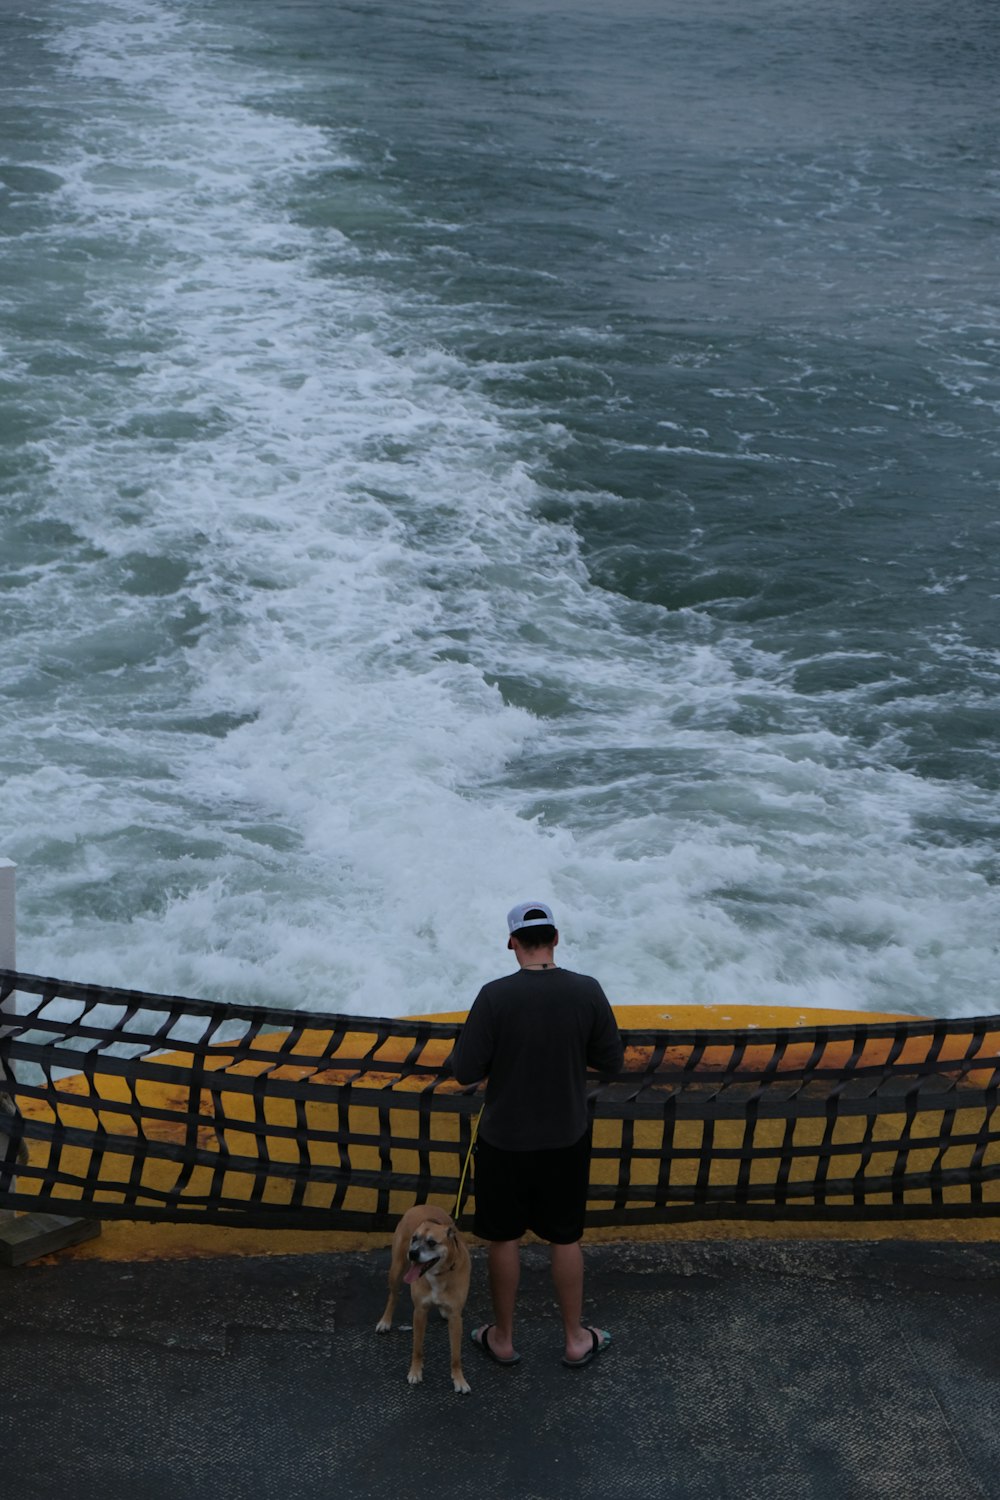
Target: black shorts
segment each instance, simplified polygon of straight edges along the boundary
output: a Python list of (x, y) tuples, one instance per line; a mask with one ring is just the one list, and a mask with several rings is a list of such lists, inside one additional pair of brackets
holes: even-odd
[(573, 1244), (582, 1237), (588, 1190), (592, 1132), (588, 1129), (576, 1143), (564, 1148), (521, 1151), (503, 1150), (480, 1138), (476, 1146), (474, 1177), (475, 1199), (474, 1234), (489, 1241), (517, 1240), (529, 1229), (542, 1239), (555, 1244)]

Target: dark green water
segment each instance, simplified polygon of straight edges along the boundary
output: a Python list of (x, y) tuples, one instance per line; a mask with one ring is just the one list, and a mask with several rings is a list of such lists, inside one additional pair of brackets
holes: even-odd
[(996, 1009), (998, 328), (998, 27), (991, 3), (742, 3), (380, 4), (55, 0), (2, 21), (9, 78), (0, 169), (5, 263), (0, 591), (5, 853), (20, 863), (22, 964), (75, 977), (373, 1012), (460, 1006), (502, 954), (502, 911), (534, 893), (559, 905), (569, 962), (600, 972), (617, 999), (756, 1001), (966, 1012)]

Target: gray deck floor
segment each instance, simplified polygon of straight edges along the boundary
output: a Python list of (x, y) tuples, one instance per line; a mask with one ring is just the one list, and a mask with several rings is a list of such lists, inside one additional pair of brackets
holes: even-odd
[[(588, 1317), (614, 1330), (614, 1347), (583, 1371), (563, 1369), (543, 1248), (525, 1251), (519, 1367), (501, 1370), (469, 1345), (465, 1365), (473, 1394), (455, 1396), (448, 1379), (446, 1326), (432, 1322), (424, 1386), (407, 1386), (409, 1332), (376, 1337), (389, 1252), (123, 1264), (86, 1261), (0, 1272), (0, 1467), (4, 1500), (308, 1500), (337, 1496), (444, 1500), (678, 1497), (703, 1500), (980, 1500), (1000, 1494), (1000, 1245), (787, 1242), (601, 1246), (588, 1250)], [(488, 1312), (483, 1251), (476, 1249), (466, 1332)]]

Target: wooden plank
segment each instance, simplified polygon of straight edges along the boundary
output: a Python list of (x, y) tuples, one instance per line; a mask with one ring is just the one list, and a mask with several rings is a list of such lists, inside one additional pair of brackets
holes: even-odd
[(101, 1232), (100, 1221), (40, 1213), (31, 1213), (17, 1216), (0, 1225), (0, 1266), (16, 1267), (44, 1255), (50, 1254), (98, 1236)]

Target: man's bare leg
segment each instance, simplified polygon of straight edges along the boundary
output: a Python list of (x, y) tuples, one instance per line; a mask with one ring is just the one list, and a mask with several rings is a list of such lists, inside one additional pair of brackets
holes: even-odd
[(513, 1320), (520, 1273), (520, 1240), (490, 1241), (488, 1255), (489, 1282), (495, 1322), (488, 1335), (489, 1348), (501, 1359), (509, 1359), (514, 1355), (513, 1334)]
[[(580, 1359), (593, 1348), (592, 1334), (582, 1326), (584, 1266), (581, 1243), (577, 1242), (570, 1244), (550, 1244), (551, 1274), (565, 1330), (565, 1354), (567, 1359)], [(596, 1329), (599, 1336), (604, 1332)]]

